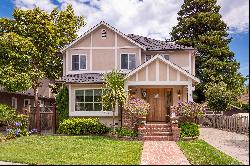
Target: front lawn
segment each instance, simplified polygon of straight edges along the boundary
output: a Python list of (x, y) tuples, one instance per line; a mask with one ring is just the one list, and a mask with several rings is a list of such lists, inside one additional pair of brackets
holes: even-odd
[(139, 164), (140, 160), (141, 152), (143, 143), (138, 141), (123, 141), (111, 139), (106, 137), (96, 136), (29, 136), (25, 137), (22, 137), (15, 140), (12, 140), (0, 143), (0, 160), (4, 161), (8, 161), (31, 164), (83, 164), (81, 165), (103, 164), (107, 165), (107, 164), (132, 165)]
[(192, 141), (181, 141), (177, 142), (178, 146), (180, 147), (184, 154), (192, 165), (242, 165), (242, 163), (227, 155), (218, 150), (204, 141), (202, 140), (194, 140)]

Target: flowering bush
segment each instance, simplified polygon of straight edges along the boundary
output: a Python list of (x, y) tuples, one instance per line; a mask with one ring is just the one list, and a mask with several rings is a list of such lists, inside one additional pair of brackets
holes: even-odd
[(145, 100), (138, 98), (133, 98), (129, 100), (125, 103), (124, 108), (130, 113), (138, 117), (140, 116), (144, 116), (148, 115), (150, 107), (150, 104), (145, 101)]
[(11, 139), (22, 136), (27, 136), (33, 133), (37, 132), (37, 130), (35, 129), (31, 129), (33, 130), (28, 131), (28, 124), (29, 116), (27, 115), (22, 114), (18, 114), (15, 120), (16, 120), (12, 126), (6, 130), (7, 132), (6, 139)]
[(177, 115), (180, 116), (184, 116), (192, 118), (203, 116), (205, 111), (205, 107), (201, 104), (193, 102), (179, 102), (177, 108)]

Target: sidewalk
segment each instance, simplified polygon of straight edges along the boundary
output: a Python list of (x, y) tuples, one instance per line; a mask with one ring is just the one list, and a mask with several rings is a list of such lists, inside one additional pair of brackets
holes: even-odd
[(143, 149), (141, 159), (141, 165), (190, 165), (187, 159), (174, 141), (145, 141), (143, 147)]
[(212, 128), (201, 128), (200, 130), (200, 134), (199, 138), (205, 140), (206, 142), (220, 150), (226, 154), (231, 156), (236, 159), (242, 162), (246, 165), (249, 165), (249, 137), (248, 135), (238, 134), (234, 132), (230, 132)]
[(26, 164), (14, 163), (10, 162), (0, 161), (0, 165), (28, 165)]

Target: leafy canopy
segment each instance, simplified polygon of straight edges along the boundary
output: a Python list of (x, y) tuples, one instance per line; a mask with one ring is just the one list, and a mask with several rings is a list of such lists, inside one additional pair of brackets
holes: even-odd
[(171, 34), (173, 40), (180, 44), (187, 46), (191, 46), (197, 49), (200, 55), (196, 57), (196, 76), (200, 78), (201, 82), (196, 89), (196, 93), (200, 101), (204, 99), (204, 94), (206, 90), (207, 84), (213, 83), (217, 84), (223, 81), (227, 86), (227, 90), (233, 91), (236, 95), (242, 93), (243, 88), (243, 84), (245, 79), (238, 71), (239, 67), (239, 63), (234, 59), (234, 53), (230, 51), (228, 45), (231, 40), (227, 31), (228, 29), (227, 25), (222, 19), (221, 15), (219, 14), (220, 6), (217, 5), (217, 0), (184, 0), (183, 4), (180, 11), (178, 13), (178, 24), (173, 27)]
[(108, 73), (104, 76), (105, 84), (105, 88), (104, 88), (102, 97), (103, 103), (105, 108), (110, 108), (110, 107), (114, 108), (116, 104), (122, 105), (126, 100), (126, 95), (124, 87), (124, 75), (120, 72), (116, 70), (112, 70), (112, 71)]
[(25, 90), (33, 86), (39, 86), (39, 79), (45, 78), (54, 79), (62, 75), (62, 59), (58, 52), (67, 44), (73, 41), (77, 36), (76, 32), (85, 24), (82, 16), (75, 16), (73, 8), (69, 5), (64, 11), (59, 11), (55, 8), (50, 14), (37, 8), (30, 10), (15, 9), (13, 13), (13, 19), (4, 18), (0, 18), (0, 85), (11, 91), (20, 91)]

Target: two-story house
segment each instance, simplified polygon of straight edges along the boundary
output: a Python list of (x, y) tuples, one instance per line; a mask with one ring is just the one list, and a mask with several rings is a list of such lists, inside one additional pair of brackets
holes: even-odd
[[(195, 49), (178, 45), (171, 42), (166, 42), (132, 34), (126, 35), (103, 21), (100, 22), (62, 50), (63, 56), (63, 77), (57, 81), (63, 82), (68, 86), (69, 92), (69, 117), (99, 117), (100, 121), (108, 125), (112, 125), (112, 112), (103, 110), (103, 106), (101, 100), (101, 96), (103, 85), (103, 74), (116, 69), (123, 71), (126, 74), (125, 89), (149, 102), (151, 107), (149, 115), (147, 117), (147, 122), (165, 122), (165, 116), (170, 114), (170, 106), (178, 104), (178, 101), (192, 101), (192, 92), (196, 84), (199, 83), (199, 79), (195, 77)], [(116, 107), (116, 125), (122, 125), (122, 119), (121, 108)]]

